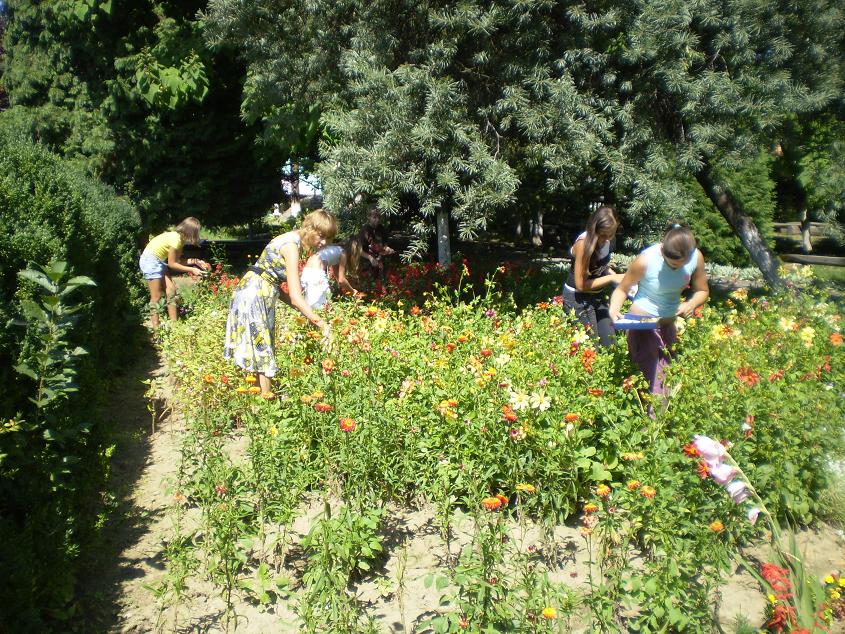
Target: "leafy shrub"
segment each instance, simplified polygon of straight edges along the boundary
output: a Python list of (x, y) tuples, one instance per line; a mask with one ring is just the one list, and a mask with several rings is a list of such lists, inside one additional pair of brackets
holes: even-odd
[[(13, 623), (28, 631), (45, 628), (42, 617), (70, 618), (67, 608), (75, 590), (75, 566), (82, 545), (91, 539), (97, 507), (91, 500), (107, 473), (103, 452), (103, 429), (97, 425), (97, 405), (102, 401), (109, 378), (133, 354), (132, 337), (139, 323), (137, 306), (144, 298), (136, 269), (138, 216), (129, 204), (49, 152), (0, 127), (0, 323), (5, 324), (44, 289), (30, 277), (22, 279), (16, 274), (30, 262), (65, 261), (72, 274), (94, 279), (97, 284), (86, 295), (72, 330), (67, 333), (68, 346), (83, 348), (89, 353), (75, 364), (75, 392), (61, 399), (61, 423), (49, 433), (33, 434), (17, 450), (34, 461), (23, 469), (4, 464), (0, 474), (0, 560), (9, 564), (2, 577), (1, 595), (14, 598), (16, 608)], [(13, 370), (20, 364), (38, 367), (43, 353), (43, 339), (35, 325), (20, 329), (0, 329), (0, 377), (5, 389), (0, 392), (0, 420), (5, 426), (11, 421), (31, 421), (39, 408), (28, 399), (36, 393), (31, 376)], [(57, 443), (63, 456), (60, 493), (54, 475), (42, 463), (45, 441)], [(49, 301), (65, 301), (61, 296)]]

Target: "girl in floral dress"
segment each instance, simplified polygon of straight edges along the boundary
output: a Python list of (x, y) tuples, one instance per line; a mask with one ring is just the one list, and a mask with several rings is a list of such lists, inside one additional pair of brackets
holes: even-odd
[(300, 250), (312, 251), (320, 248), (333, 239), (337, 231), (337, 223), (333, 214), (317, 209), (306, 216), (300, 229), (277, 236), (265, 248), (255, 263), (243, 277), (234, 293), (230, 306), (226, 329), (224, 356), (246, 371), (256, 373), (263, 396), (272, 400), (271, 381), (277, 370), (274, 345), (276, 305), (282, 283), (287, 282), (289, 288), (291, 305), (323, 332), (326, 339), (330, 336), (330, 326), (312, 310), (303, 296), (299, 276)]

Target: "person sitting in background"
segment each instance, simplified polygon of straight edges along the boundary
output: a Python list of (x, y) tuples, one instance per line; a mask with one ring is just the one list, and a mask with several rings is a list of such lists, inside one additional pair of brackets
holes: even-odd
[(385, 274), (384, 257), (392, 255), (396, 252), (386, 244), (387, 232), (381, 222), (381, 215), (378, 209), (372, 208), (368, 214), (368, 222), (360, 230), (358, 238), (362, 247), (361, 257), (369, 263), (375, 279), (383, 279)]

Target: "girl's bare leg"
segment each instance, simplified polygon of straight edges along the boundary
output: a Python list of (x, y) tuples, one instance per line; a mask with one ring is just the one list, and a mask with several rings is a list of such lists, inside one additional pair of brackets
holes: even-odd
[(155, 279), (147, 281), (150, 293), (151, 315), (150, 319), (153, 329), (158, 328), (159, 324), (159, 317), (157, 305), (165, 291), (165, 284), (163, 279)]
[(261, 373), (257, 373), (259, 385), (261, 389), (262, 394), (271, 393), (272, 391), (272, 380), (268, 377)]
[(177, 321), (178, 317), (178, 308), (173, 298), (176, 292), (176, 287), (172, 278), (169, 274), (165, 273), (164, 279), (165, 281), (166, 293), (168, 301), (167, 308), (170, 321)]

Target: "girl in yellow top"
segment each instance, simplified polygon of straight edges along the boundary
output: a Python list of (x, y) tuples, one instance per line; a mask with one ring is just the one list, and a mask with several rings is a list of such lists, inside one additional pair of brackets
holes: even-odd
[[(149, 287), (152, 308), (151, 321), (153, 328), (158, 328), (159, 318), (156, 306), (164, 294), (170, 300), (175, 293), (175, 285), (169, 271), (201, 275), (211, 266), (203, 260), (191, 258), (187, 259), (187, 266), (180, 263), (179, 260), (184, 244), (198, 245), (199, 241), (200, 223), (195, 217), (187, 217), (174, 230), (162, 233), (150, 240), (139, 259), (139, 266)], [(167, 307), (170, 320), (175, 322), (178, 316), (176, 303), (168, 301)]]

